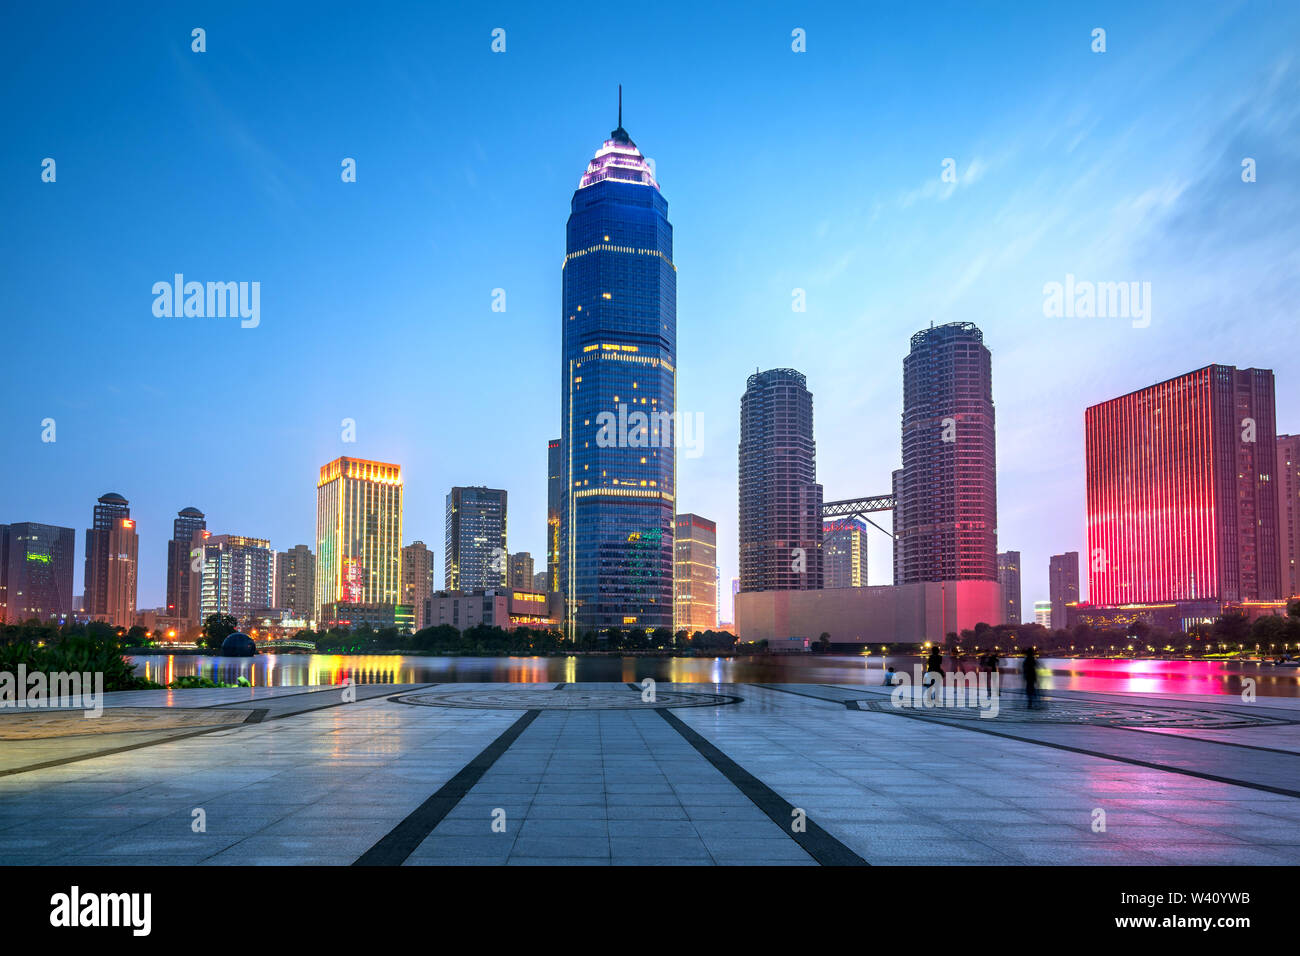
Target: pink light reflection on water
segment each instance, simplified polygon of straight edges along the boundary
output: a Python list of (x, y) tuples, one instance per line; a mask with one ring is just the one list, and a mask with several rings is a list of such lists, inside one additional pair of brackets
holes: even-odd
[(1256, 692), (1261, 695), (1280, 696), (1300, 696), (1300, 677), (1293, 668), (1277, 668), (1257, 662), (1239, 661), (1142, 660), (1043, 658), (1042, 665), (1052, 674), (1043, 684), (1044, 689), (1064, 689), (1110, 693), (1234, 695), (1241, 692), (1243, 677), (1256, 680)]

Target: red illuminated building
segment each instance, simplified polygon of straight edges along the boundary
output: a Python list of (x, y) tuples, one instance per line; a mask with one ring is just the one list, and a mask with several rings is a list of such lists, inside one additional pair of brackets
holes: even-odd
[(1092, 605), (1129, 605), (1153, 602), (1215, 600), (1221, 603), (1274, 600), (1279, 596), (1276, 494), (1273, 482), (1276, 459), (1273, 372), (1212, 365), (1088, 408), (1085, 413), (1089, 598)]

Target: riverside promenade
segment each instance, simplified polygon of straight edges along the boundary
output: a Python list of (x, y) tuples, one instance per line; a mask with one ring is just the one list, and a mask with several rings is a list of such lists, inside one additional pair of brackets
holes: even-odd
[(11, 865), (528, 865), (811, 865), (1300, 864), (1300, 699), (1049, 691), (1042, 710), (1028, 710), (1016, 691), (1004, 691), (995, 717), (981, 717), (981, 708), (897, 708), (886, 687), (830, 684), (659, 683), (652, 690), (626, 683), (373, 685), (122, 692), (107, 694), (103, 717), (88, 719), (76, 711), (0, 711), (0, 860)]

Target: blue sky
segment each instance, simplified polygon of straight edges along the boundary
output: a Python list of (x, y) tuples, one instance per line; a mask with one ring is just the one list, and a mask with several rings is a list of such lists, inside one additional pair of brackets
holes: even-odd
[[(1000, 548), (1023, 552), (1025, 616), (1047, 592), (1047, 556), (1084, 545), (1083, 409), (1087, 405), (1213, 362), (1276, 369), (1279, 432), (1300, 431), (1300, 377), (1289, 370), (1300, 290), (1300, 8), (1292, 3), (1187, 3), (905, 6), (901, 4), (492, 4), (473, 10), (430, 5), (150, 4), (135, 9), (66, 4), (6, 10), (0, 32), (0, 99), (6, 130), (0, 161), (0, 253), (6, 372), (0, 379), (0, 521), (42, 520), (78, 529), (77, 591), (93, 501), (109, 489), (129, 497), (141, 534), (139, 607), (162, 604), (166, 540), (179, 507), (201, 507), (213, 531), (267, 536), (278, 549), (313, 540), (318, 466), (345, 453), (404, 465), (407, 536), (434, 546), (441, 583), (444, 498), (452, 484), (486, 484), (510, 491), (509, 547), (544, 554), (546, 441), (558, 435), (561, 264), (569, 199), (589, 158), (615, 124), (616, 84), (624, 83), (624, 125), (656, 167), (676, 234), (679, 410), (702, 415), (702, 456), (679, 459), (679, 508), (717, 519), (724, 593), (736, 570), (738, 400), (753, 370), (785, 365), (805, 372), (814, 395), (819, 474), (827, 499), (885, 492), (898, 461), (902, 363), (911, 333), (933, 322), (976, 321), (992, 351), (998, 434)], [(261, 323), (153, 316), (151, 286), (179, 272), (196, 281), (260, 281)], [(1065, 278), (1152, 283), (1150, 327), (1121, 318), (1044, 318), (1043, 285)], [(870, 582), (890, 583), (888, 540), (875, 537)], [(357, 159), (357, 183), (340, 182), (342, 158)], [(1241, 182), (1242, 158), (1256, 159), (1258, 181)], [(341, 419), (356, 419), (357, 442), (341, 442)], [(791, 52), (793, 28), (807, 30), (807, 53)], [(191, 52), (192, 28), (206, 29), (207, 52)], [(57, 442), (41, 443), (43, 418), (56, 419)], [(506, 29), (506, 53), (489, 50), (494, 27)], [(57, 160), (57, 182), (41, 182), (43, 158)], [(807, 312), (791, 312), (792, 289), (806, 289)], [(1106, 53), (1091, 52), (1093, 28), (1106, 29)], [(957, 183), (940, 182), (944, 159), (956, 160)], [(506, 289), (507, 312), (492, 312), (492, 289)]]

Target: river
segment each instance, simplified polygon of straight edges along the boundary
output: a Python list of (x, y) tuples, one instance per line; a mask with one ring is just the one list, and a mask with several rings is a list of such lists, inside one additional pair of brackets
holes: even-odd
[[(782, 683), (881, 684), (884, 668), (890, 664), (911, 674), (919, 656), (770, 655), (727, 658), (684, 658), (599, 656), (533, 657), (446, 657), (391, 655), (264, 654), (251, 658), (225, 658), (196, 655), (144, 655), (131, 658), (139, 675), (164, 684), (182, 676), (200, 675), (226, 684), (244, 676), (255, 686), (293, 686), (340, 684), (348, 678), (356, 683), (390, 684), (460, 682), (535, 683), (637, 681), (648, 676), (660, 681), (695, 683)], [(1040, 663), (1047, 672), (1042, 688), (1104, 692), (1240, 694), (1246, 677), (1255, 681), (1255, 692), (1262, 696), (1300, 697), (1300, 667), (1281, 667), (1249, 661), (1219, 661), (1044, 658)], [(1003, 662), (1003, 686), (1019, 686), (1019, 658)]]

